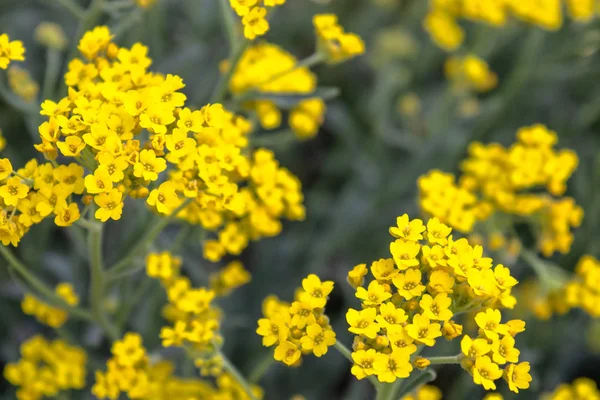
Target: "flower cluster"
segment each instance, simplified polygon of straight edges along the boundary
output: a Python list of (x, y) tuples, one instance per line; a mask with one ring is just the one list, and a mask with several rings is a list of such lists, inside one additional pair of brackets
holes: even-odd
[(360, 36), (353, 33), (349, 33), (345, 32), (343, 27), (338, 24), (338, 20), (336, 14), (320, 14), (313, 17), (313, 22), (317, 39), (317, 48), (320, 53), (325, 55), (328, 62), (333, 64), (342, 62), (356, 56), (363, 54), (365, 50), (365, 46)]
[(275, 360), (283, 362), (289, 366), (298, 365), (301, 361), (301, 355), (313, 354), (319, 358), (327, 353), (329, 347), (335, 344), (336, 336), (329, 323), (329, 318), (323, 313), (328, 297), (332, 290), (334, 285), (332, 281), (321, 281), (316, 275), (312, 274), (302, 280), (302, 287), (296, 291), (294, 300), (291, 304), (284, 302), (273, 296), (267, 297), (263, 303), (263, 318), (259, 319), (256, 333), (263, 337), (262, 344), (267, 347), (276, 346), (274, 353)]
[[(308, 67), (299, 66), (296, 57), (276, 45), (264, 42), (251, 46), (243, 54), (234, 72), (229, 84), (230, 91), (237, 96), (242, 96), (249, 93), (262, 93), (307, 94), (313, 92), (317, 86), (317, 78)], [(310, 138), (316, 135), (322, 122), (325, 109), (325, 102), (319, 98), (312, 98), (298, 102), (289, 110), (288, 123), (291, 128), (299, 138)], [(245, 107), (255, 110), (262, 127), (269, 130), (278, 128), (281, 124), (282, 118), (282, 113), (279, 107), (272, 101), (259, 99), (244, 102)]]
[[(457, 49), (464, 40), (465, 32), (458, 22), (459, 19), (465, 19), (498, 27), (506, 25), (511, 16), (548, 30), (557, 30), (563, 25), (563, 0), (547, 0), (543, 1), (531, 0), (430, 0), (430, 9), (424, 21), (424, 27), (429, 33), (434, 43), (443, 49), (450, 51)], [(575, 21), (586, 22), (592, 19), (596, 12), (596, 6), (594, 0), (566, 0), (568, 13)]]
[[(89, 212), (101, 222), (121, 219), (125, 197), (145, 198), (153, 210), (164, 215), (172, 215), (217, 234), (219, 240), (207, 241), (206, 252), (211, 260), (218, 260), (226, 253), (239, 254), (250, 240), (277, 235), (281, 229), (280, 218), (304, 219), (303, 197), (299, 180), (285, 168), (281, 168), (270, 151), (259, 149), (252, 152), (243, 151), (247, 146), (251, 124), (245, 119), (229, 112), (217, 103), (195, 111), (184, 106), (186, 96), (179, 91), (185, 86), (180, 77), (172, 75), (162, 76), (148, 71), (151, 61), (147, 56), (148, 48), (136, 42), (131, 48), (120, 48), (111, 41), (111, 34), (107, 27), (96, 27), (82, 37), (78, 47), (85, 59), (73, 59), (64, 78), (70, 93), (58, 102), (48, 100), (43, 103), (41, 114), (49, 118), (38, 128), (42, 142), (34, 147), (52, 162), (41, 164), (32, 159), (23, 169), (14, 172), (9, 160), (0, 160), (1, 198), (0, 238), (5, 245), (11, 243), (16, 246), (29, 227), (53, 214), (57, 226), (70, 226)], [(74, 162), (61, 165), (54, 163), (59, 155)], [(77, 195), (86, 207), (81, 212)]]
[(455, 56), (449, 57), (445, 64), (445, 73), (447, 78), (460, 90), (471, 90), (479, 92), (486, 92), (496, 87), (498, 79), (496, 74), (491, 70), (486, 62), (473, 54), (469, 54), (463, 57)]
[(592, 379), (582, 377), (576, 379), (570, 384), (561, 384), (552, 393), (546, 394), (543, 398), (546, 400), (600, 400), (600, 392), (596, 384)]
[(17, 40), (11, 42), (8, 34), (0, 34), (0, 69), (7, 69), (7, 68), (11, 61), (22, 61), (25, 59), (24, 56), (25, 50), (22, 42)]
[[(28, 293), (24, 297), (24, 298), (21, 304), (22, 311), (27, 315), (34, 316), (39, 322), (54, 328), (59, 328), (68, 320), (68, 312), (62, 309), (50, 305), (43, 302), (36, 297)], [(57, 296), (65, 301), (65, 303), (71, 306), (75, 306), (79, 304), (79, 299), (71, 284), (67, 283), (61, 283), (55, 287), (55, 292)]]
[[(486, 389), (495, 388), (493, 381), (503, 375), (498, 365), (517, 360), (503, 358), (509, 331), (523, 331), (523, 321), (511, 321), (502, 325), (499, 307), (513, 308), (516, 301), (510, 291), (517, 283), (507, 268), (500, 264), (493, 266), (493, 259), (483, 256), (483, 248), (477, 245), (471, 246), (466, 238), (454, 240), (450, 228), (435, 218), (428, 221), (426, 227), (420, 219), (412, 220), (405, 214), (397, 218), (397, 226), (390, 227), (390, 233), (395, 239), (390, 245), (391, 257), (373, 262), (369, 269), (362, 263), (348, 273), (348, 281), (356, 291), (355, 295), (361, 302), (362, 310), (349, 309), (346, 315), (350, 333), (355, 334), (352, 357), (355, 362), (351, 372), (359, 379), (375, 375), (382, 383), (408, 377), (413, 369), (413, 364), (419, 367), (427, 366), (430, 361), (424, 357), (414, 358), (419, 347), (433, 347), (440, 336), (452, 340), (462, 335), (463, 327), (452, 319), (456, 314), (479, 309), (486, 309), (475, 316), (475, 322), (480, 328), (483, 340), (489, 350), (482, 354), (459, 356), (465, 368), (473, 375), (475, 383), (483, 384)], [(485, 381), (481, 378), (489, 367), (494, 369), (494, 375)], [(373, 279), (364, 280), (370, 270)], [(487, 355), (491, 350), (494, 361)], [(505, 371), (515, 368), (510, 364)], [(464, 335), (463, 342), (470, 339)]]
[(74, 389), (81, 389), (85, 388), (86, 372), (85, 365), (87, 361), (86, 353), (78, 347), (70, 346), (62, 340), (49, 341), (41, 336), (35, 336), (22, 343), (20, 350), (22, 358), (18, 362), (7, 364), (4, 370), (4, 376), (7, 381), (18, 388), (16, 395), (17, 400), (35, 400), (58, 396), (59, 392)]
[(39, 91), (39, 86), (35, 80), (31, 76), (27, 70), (14, 66), (8, 69), (8, 82), (12, 91), (26, 102), (31, 102), (35, 100)]
[(284, 4), (286, 0), (229, 0), (232, 7), (241, 19), (244, 29), (244, 36), (248, 39), (253, 40), (258, 37), (264, 35), (270, 28), (267, 16), (271, 9)]
[[(469, 146), (469, 156), (461, 165), (462, 175), (457, 184), (453, 175), (434, 170), (419, 178), (420, 206), (428, 214), (438, 218), (461, 232), (471, 232), (476, 222), (488, 220), (492, 214), (499, 214), (516, 219), (525, 218), (539, 227), (538, 247), (546, 257), (557, 251), (568, 253), (573, 239), (571, 229), (580, 225), (584, 212), (571, 197), (553, 197), (563, 195), (566, 189), (566, 182), (579, 164), (577, 156), (572, 150), (554, 150), (558, 135), (540, 124), (522, 128), (517, 133), (517, 142), (508, 148), (496, 143), (485, 145), (476, 141)], [(536, 189), (544, 189), (548, 192), (532, 192)]]
[(215, 294), (217, 296), (225, 296), (229, 294), (235, 289), (248, 283), (251, 279), (250, 273), (246, 270), (241, 262), (237, 261), (232, 261), (219, 271), (211, 274), (209, 278), (210, 288)]

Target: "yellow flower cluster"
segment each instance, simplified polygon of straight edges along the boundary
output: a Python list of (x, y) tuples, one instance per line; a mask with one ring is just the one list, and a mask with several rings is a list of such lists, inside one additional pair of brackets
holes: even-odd
[[(62, 309), (54, 307), (43, 302), (31, 294), (26, 293), (21, 304), (22, 311), (27, 315), (34, 316), (39, 322), (54, 328), (59, 328), (68, 320), (68, 313)], [(56, 295), (64, 300), (69, 306), (77, 306), (79, 303), (79, 299), (71, 284), (67, 283), (61, 283), (55, 287), (55, 291)]]
[(473, 90), (479, 92), (486, 92), (496, 87), (498, 79), (496, 74), (491, 70), (486, 62), (472, 53), (462, 57), (456, 56), (449, 57), (445, 64), (445, 72), (447, 79), (451, 81), (459, 90)]
[(356, 56), (363, 54), (365, 50), (365, 46), (360, 36), (353, 33), (349, 33), (345, 32), (344, 28), (338, 24), (338, 20), (336, 14), (318, 14), (313, 17), (313, 22), (317, 39), (317, 48), (320, 53), (325, 55), (328, 62), (333, 64), (342, 62)]
[(26, 102), (31, 102), (35, 100), (39, 91), (39, 86), (35, 80), (31, 76), (27, 70), (14, 66), (12, 66), (8, 71), (8, 82), (12, 91)]
[(85, 365), (87, 361), (86, 353), (78, 347), (70, 346), (62, 340), (49, 341), (38, 335), (29, 339), (22, 344), (20, 350), (22, 358), (18, 362), (7, 364), (4, 370), (4, 376), (8, 382), (17, 387), (17, 400), (36, 400), (44, 398), (58, 397), (59, 392), (74, 389), (81, 389), (85, 387), (86, 374)]
[[(563, 25), (563, 0), (430, 0), (430, 10), (424, 21), (424, 26), (437, 46), (449, 51), (457, 49), (463, 42), (465, 35), (463, 28), (458, 23), (458, 19), (466, 19), (498, 27), (503, 26), (509, 21), (510, 17), (514, 17), (531, 24), (550, 30), (557, 30)], [(592, 0), (565, 0), (569, 14), (577, 22), (588, 22), (596, 13), (596, 2)]]
[(211, 274), (209, 278), (209, 286), (216, 296), (225, 296), (229, 294), (235, 289), (251, 281), (251, 274), (246, 270), (241, 262), (237, 261), (232, 261), (219, 271)]
[(150, 253), (146, 260), (146, 270), (148, 275), (160, 280), (167, 293), (169, 303), (165, 306), (163, 313), (166, 319), (174, 324), (171, 326), (162, 328), (160, 335), (164, 347), (179, 346), (191, 346), (195, 351), (213, 353), (213, 343), (220, 340), (218, 333), (221, 317), (221, 312), (211, 304), (216, 295), (214, 291), (203, 288), (192, 288), (190, 279), (180, 274), (181, 259), (168, 252), (161, 253)]
[(404, 396), (401, 400), (442, 400), (442, 393), (440, 389), (435, 386), (431, 385), (422, 385), (412, 394)]
[(0, 34), (0, 69), (6, 69), (11, 61), (22, 61), (25, 59), (24, 56), (25, 50), (22, 42), (17, 40), (11, 42), (8, 34)]
[(49, 48), (57, 50), (61, 50), (65, 49), (68, 44), (68, 41), (65, 34), (63, 29), (59, 24), (51, 22), (42, 22), (35, 28), (35, 37), (38, 42)]
[(264, 149), (256, 149), (250, 161), (248, 173), (248, 186), (240, 189), (239, 196), (244, 205), (244, 212), (227, 212), (220, 215), (210, 211), (200, 211), (200, 217), (207, 217), (202, 223), (205, 229), (214, 229), (223, 225), (223, 229), (219, 231), (217, 239), (204, 241), (204, 257), (212, 261), (218, 261), (226, 254), (238, 255), (247, 247), (249, 240), (258, 240), (264, 237), (270, 237), (278, 235), (282, 228), (280, 219), (284, 217), (291, 220), (303, 220), (305, 216), (304, 200), (299, 179), (288, 170), (280, 166), (271, 150)]
[(273, 296), (267, 297), (263, 302), (263, 318), (259, 319), (256, 333), (262, 337), (262, 344), (267, 347), (276, 346), (274, 353), (275, 360), (280, 361), (289, 366), (301, 364), (301, 355), (313, 354), (317, 357), (321, 357), (328, 352), (328, 348), (336, 343), (336, 336), (329, 323), (329, 318), (323, 313), (328, 297), (332, 290), (334, 285), (332, 281), (321, 281), (316, 275), (312, 274), (302, 280), (302, 287), (296, 291), (294, 300), (291, 304), (284, 302)]
[(269, 9), (285, 4), (285, 0), (229, 0), (232, 7), (241, 19), (244, 27), (244, 35), (247, 39), (254, 40), (256, 37), (263, 36), (270, 28), (267, 16), (270, 11)]
[[(304, 210), (300, 183), (296, 177), (277, 163), (272, 152), (262, 149), (246, 153), (251, 123), (227, 111), (219, 104), (207, 105), (197, 112), (185, 107), (186, 96), (179, 91), (185, 86), (180, 77), (172, 75), (162, 76), (148, 71), (151, 61), (147, 56), (148, 48), (136, 42), (130, 49), (115, 46), (107, 27), (96, 27), (82, 37), (78, 47), (86, 60), (76, 58), (70, 62), (65, 81), (69, 88), (69, 95), (57, 102), (48, 100), (43, 103), (41, 114), (49, 118), (38, 128), (42, 142), (34, 147), (53, 163), (39, 164), (34, 159), (14, 174), (9, 160), (0, 160), (1, 196), (0, 241), (16, 245), (30, 226), (53, 214), (57, 225), (68, 227), (93, 208), (95, 218), (102, 221), (121, 219), (125, 197), (147, 198), (147, 203), (161, 215), (177, 214), (178, 218), (212, 231), (218, 231), (218, 241), (208, 241), (206, 248), (209, 259), (217, 261), (226, 253), (239, 254), (250, 240), (277, 235), (281, 229), (280, 218), (304, 219)], [(67, 165), (55, 165), (59, 152), (64, 158), (75, 161)], [(74, 195), (81, 195), (86, 208), (82, 213)], [(142, 141), (144, 129), (149, 133), (148, 141)]]
[[(355, 295), (362, 303), (362, 310), (349, 309), (346, 315), (350, 333), (355, 334), (352, 357), (355, 363), (351, 371), (359, 379), (374, 375), (382, 382), (394, 382), (397, 378), (407, 378), (413, 369), (413, 362), (419, 367), (429, 365), (426, 358), (413, 359), (420, 346), (434, 347), (439, 336), (451, 340), (461, 336), (463, 327), (451, 319), (457, 314), (478, 309), (486, 309), (475, 316), (475, 322), (480, 329), (487, 351), (475, 356), (469, 353), (461, 357), (464, 367), (473, 375), (475, 383), (484, 385), (486, 389), (495, 388), (493, 381), (503, 375), (498, 365), (517, 361), (514, 357), (504, 358), (506, 346), (513, 337), (507, 333), (524, 330), (524, 322), (515, 320), (504, 324), (500, 322), (501, 314), (497, 307), (512, 307), (517, 303), (510, 290), (518, 283), (510, 274), (510, 270), (499, 263), (494, 268), (492, 259), (484, 256), (482, 246), (471, 246), (466, 239), (453, 240), (450, 228), (435, 218), (428, 220), (426, 227), (420, 219), (412, 220), (405, 214), (397, 218), (397, 225), (390, 228), (390, 233), (395, 239), (390, 245), (391, 257), (373, 262), (368, 270), (366, 264), (357, 265), (348, 273), (348, 281), (356, 291)], [(369, 269), (373, 279), (365, 283)], [(487, 370), (493, 370), (494, 374), (485, 379)], [(511, 372), (515, 367), (511, 364), (504, 369)], [(471, 339), (464, 335), (462, 343)], [(473, 365), (467, 365), (470, 359)]]
[[(259, 93), (306, 94), (313, 92), (317, 86), (317, 78), (308, 67), (298, 66), (298, 60), (291, 54), (276, 45), (264, 42), (251, 46), (245, 51), (237, 65), (229, 84), (229, 88), (234, 95), (239, 96), (253, 92)], [(321, 98), (314, 98), (301, 101), (289, 110), (288, 123), (298, 137), (302, 139), (307, 139), (315, 136), (323, 120), (325, 109), (325, 104)], [(256, 111), (261, 126), (266, 129), (276, 129), (281, 125), (282, 117), (282, 112), (274, 102), (266, 100), (245, 101), (244, 106)]]
[(570, 384), (561, 384), (551, 393), (547, 394), (542, 397), (543, 400), (600, 400), (600, 393), (595, 382), (591, 379), (582, 377), (576, 379)]
[[(524, 217), (538, 225), (541, 233), (538, 239), (538, 246), (544, 255), (548, 256), (557, 251), (568, 253), (573, 239), (571, 229), (580, 225), (584, 212), (571, 197), (555, 198), (565, 193), (567, 181), (578, 165), (577, 155), (571, 150), (554, 150), (558, 135), (541, 124), (519, 129), (516, 142), (508, 148), (496, 143), (485, 145), (475, 141), (469, 147), (469, 157), (461, 163), (462, 174), (457, 185), (453, 175), (434, 170), (419, 178), (420, 206), (428, 214), (436, 217), (462, 232), (471, 232), (477, 221), (485, 221), (496, 212), (520, 218)], [(533, 193), (531, 189), (545, 188), (548, 192)]]

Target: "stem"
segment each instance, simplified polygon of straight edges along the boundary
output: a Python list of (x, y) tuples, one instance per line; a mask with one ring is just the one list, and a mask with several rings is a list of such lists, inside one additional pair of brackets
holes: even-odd
[(175, 253), (179, 251), (185, 242), (185, 241), (190, 235), (191, 234), (192, 226), (188, 224), (185, 224), (180, 230), (174, 239), (168, 251), (172, 253)]
[(90, 306), (94, 317), (97, 322), (109, 336), (113, 340), (117, 340), (120, 336), (117, 328), (110, 322), (105, 314), (104, 306), (104, 299), (105, 279), (102, 258), (102, 242), (103, 224), (96, 223), (96, 228), (89, 231), (88, 236), (88, 245), (90, 260)]
[(140, 283), (134, 292), (131, 298), (124, 302), (122, 306), (117, 314), (117, 323), (119, 327), (123, 327), (127, 319), (136, 305), (140, 302), (144, 295), (147, 291), (155, 282), (155, 280), (147, 276), (145, 276), (142, 283)]
[(80, 319), (90, 321), (94, 319), (87, 311), (77, 307), (72, 307), (61, 298), (49, 287), (33, 273), (29, 271), (27, 267), (22, 263), (16, 257), (6, 246), (0, 245), (0, 252), (9, 264), (9, 267), (13, 269), (30, 285), (39, 293), (43, 295), (49, 303), (67, 312), (74, 317)]
[(460, 363), (459, 359), (461, 355), (456, 355), (454, 356), (450, 356), (432, 357), (428, 357), (427, 360), (429, 360), (430, 364), (433, 365), (454, 364), (458, 364)]
[(250, 42), (245, 39), (240, 44), (236, 46), (233, 52), (230, 56), (230, 60), (229, 67), (225, 73), (221, 78), (211, 98), (211, 103), (219, 103), (223, 101), (226, 97), (228, 91), (228, 87), (230, 80), (233, 75), (240, 60)]
[(248, 380), (253, 383), (259, 382), (264, 375), (268, 370), (270, 366), (274, 363), (274, 359), (271, 352), (267, 352), (261, 359), (250, 373)]
[(236, 41), (238, 34), (237, 30), (239, 25), (235, 20), (235, 18), (232, 12), (233, 11), (230, 5), (229, 0), (220, 0), (220, 4), (221, 14), (225, 27), (228, 41), (231, 47), (233, 47), (233, 45)]
[(396, 400), (396, 393), (400, 387), (404, 379), (398, 379), (392, 383), (380, 383), (377, 387), (377, 391), (376, 400)]
[(127, 30), (138, 22), (141, 18), (145, 10), (136, 8), (132, 10), (129, 14), (119, 21), (115, 26), (111, 28), (111, 32), (115, 38), (119, 37), (124, 34)]
[(242, 388), (250, 400), (257, 400), (252, 391), (250, 385), (243, 376), (236, 368), (226, 356), (219, 350), (218, 351), (223, 363), (223, 368), (231, 374)]
[(400, 388), (399, 393), (395, 397), (400, 399), (407, 395), (411, 394), (417, 389), (423, 385), (435, 380), (437, 375), (433, 369), (428, 369), (420, 373), (418, 372), (406, 378)]
[(47, 66), (46, 64), (44, 79), (42, 93), (42, 98), (43, 100), (52, 98), (54, 93), (59, 76), (61, 64), (61, 52), (50, 47), (47, 51)]
[(568, 281), (568, 276), (566, 272), (559, 267), (547, 261), (540, 259), (535, 252), (532, 251), (522, 247), (521, 256), (532, 268), (540, 280), (546, 291), (549, 291), (560, 288)]
[(146, 232), (147, 232), (130, 250), (124, 257), (110, 268), (109, 269), (109, 281), (114, 280), (115, 276), (127, 271), (130, 265), (134, 259), (144, 253), (145, 253), (146, 249), (151, 243), (164, 229), (168, 224), (179, 212), (190, 204), (194, 199), (185, 199), (169, 216), (157, 218), (153, 224), (149, 228)]
[(84, 17), (85, 11), (81, 6), (74, 1), (72, 0), (55, 0), (56, 2), (62, 6), (74, 16), (78, 19), (82, 19)]

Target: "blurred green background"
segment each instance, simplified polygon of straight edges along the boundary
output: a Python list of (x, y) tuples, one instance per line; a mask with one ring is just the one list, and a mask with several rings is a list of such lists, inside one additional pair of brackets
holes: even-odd
[[(351, 339), (346, 330), (345, 309), (358, 304), (344, 278), (351, 266), (387, 256), (389, 240), (387, 229), (403, 212), (418, 217), (416, 178), (434, 167), (454, 173), (471, 140), (510, 144), (518, 127), (535, 123), (544, 123), (559, 134), (559, 147), (573, 148), (580, 156), (580, 166), (569, 183), (568, 195), (573, 196), (586, 212), (583, 225), (578, 229), (571, 254), (555, 258), (555, 262), (570, 271), (581, 254), (600, 256), (600, 197), (600, 137), (597, 132), (600, 119), (600, 25), (597, 20), (583, 26), (567, 21), (559, 32), (549, 32), (514, 21), (501, 29), (466, 22), (467, 40), (464, 47), (487, 60), (499, 77), (499, 86), (490, 93), (466, 99), (452, 96), (442, 71), (446, 54), (433, 45), (420, 24), (428, 8), (425, 0), (382, 0), (290, 1), (274, 15), (266, 40), (279, 44), (301, 59), (313, 53), (315, 41), (311, 21), (315, 13), (335, 12), (346, 30), (361, 34), (367, 45), (367, 54), (342, 65), (315, 67), (321, 85), (340, 87), (341, 95), (329, 103), (325, 123), (316, 139), (301, 143), (282, 140), (271, 145), (282, 165), (300, 177), (306, 198), (307, 218), (305, 222), (285, 224), (282, 235), (250, 245), (241, 258), (252, 274), (252, 282), (223, 301), (225, 349), (244, 374), (271, 357), (272, 349), (262, 348), (260, 337), (254, 333), (262, 299), (272, 293), (288, 301), (308, 272), (336, 282), (336, 288), (326, 310), (340, 339), (349, 346)], [(228, 50), (216, 0), (162, 0), (147, 11), (132, 16), (116, 41), (123, 46), (139, 41), (149, 46), (154, 70), (181, 75), (187, 85), (184, 90), (192, 107), (206, 105), (218, 77), (218, 63), (227, 57)], [(528, 320), (528, 330), (517, 339), (523, 360), (531, 361), (534, 383), (520, 398), (538, 398), (540, 393), (581, 375), (600, 380), (600, 332), (587, 315), (577, 312), (545, 322)], [(324, 358), (306, 357), (303, 366), (292, 370), (280, 364), (271, 365), (261, 382), (268, 399), (286, 399), (299, 392), (309, 399), (369, 399), (370, 383), (356, 381), (349, 373), (349, 363), (332, 349)], [(73, 281), (79, 294), (86, 292), (87, 268), (85, 257), (76, 251), (74, 236), (46, 221), (26, 235), (18, 249), (19, 257), (53, 284), (61, 280)], [(73, 41), (77, 22), (53, 0), (0, 0), (0, 30), (25, 43), (27, 60), (22, 64), (39, 83), (43, 78), (46, 59), (45, 48), (33, 39), (34, 28), (42, 21), (58, 22)], [(0, 261), (0, 365), (18, 358), (18, 344), (38, 331), (55, 338), (54, 333), (21, 313), (22, 285), (12, 279)], [(0, 99), (0, 126), (9, 144), (2, 154), (19, 167), (33, 155), (36, 115), (26, 115)], [(166, 299), (158, 283), (148, 290), (128, 328), (142, 332), (147, 348), (176, 360), (182, 375), (193, 373), (179, 352), (160, 349), (158, 331), (163, 322), (159, 309)], [(108, 259), (116, 259), (143, 221), (143, 205), (128, 203), (121, 223), (108, 225), (105, 253)], [(449, 399), (480, 399), (484, 394), (459, 367), (443, 367), (435, 382)], [(198, 286), (206, 282), (207, 274), (219, 268), (203, 260), (199, 239), (191, 237), (183, 250), (184, 270)], [(110, 344), (101, 337), (99, 331), (71, 321), (65, 327), (78, 341), (94, 349), (89, 368), (102, 366)], [(401, 100), (408, 94), (419, 99), (419, 108), (410, 115), (402, 111)], [(512, 273), (521, 281), (532, 275), (529, 268), (517, 262)], [(0, 380), (0, 399), (14, 399), (14, 393), (5, 381)], [(115, 15), (102, 21), (114, 27), (123, 16)], [(167, 243), (177, 230), (168, 229), (161, 239)]]

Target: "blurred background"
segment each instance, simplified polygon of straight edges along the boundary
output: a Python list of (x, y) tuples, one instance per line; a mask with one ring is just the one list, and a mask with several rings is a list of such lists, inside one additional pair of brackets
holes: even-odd
[[(260, 383), (269, 399), (287, 399), (298, 393), (309, 399), (365, 399), (371, 396), (369, 382), (355, 380), (349, 373), (349, 363), (332, 349), (324, 358), (306, 357), (302, 367), (292, 370), (280, 364), (269, 365), (273, 350), (261, 347), (261, 338), (254, 333), (263, 298), (272, 293), (288, 301), (309, 272), (334, 281), (336, 287), (326, 310), (341, 341), (351, 344), (344, 316), (347, 308), (359, 304), (344, 277), (355, 264), (367, 263), (388, 255), (389, 238), (388, 229), (398, 215), (419, 216), (416, 179), (433, 168), (455, 173), (470, 141), (512, 143), (518, 127), (542, 122), (559, 134), (559, 148), (573, 148), (580, 157), (580, 166), (568, 184), (568, 192), (586, 210), (583, 225), (577, 230), (571, 253), (552, 260), (570, 272), (581, 254), (600, 256), (600, 136), (598, 132), (600, 117), (600, 22), (577, 24), (565, 19), (563, 28), (553, 33), (514, 21), (501, 28), (461, 21), (468, 34), (464, 48), (486, 60), (498, 76), (498, 86), (488, 93), (456, 96), (444, 75), (444, 62), (449, 55), (435, 46), (421, 25), (429, 4), (423, 0), (291, 0), (277, 10), (266, 38), (302, 59), (314, 52), (313, 14), (333, 11), (347, 31), (359, 33), (366, 42), (367, 54), (340, 65), (315, 67), (321, 85), (340, 87), (340, 96), (329, 102), (325, 122), (317, 137), (308, 141), (273, 140), (267, 145), (275, 151), (281, 164), (301, 178), (306, 199), (307, 220), (285, 224), (281, 235), (252, 244), (241, 257), (253, 280), (223, 302), (225, 350), (244, 374), (262, 362), (268, 369)], [(149, 46), (154, 71), (177, 74), (184, 78), (189, 105), (197, 107), (207, 104), (218, 77), (218, 63), (227, 57), (228, 50), (216, 0), (160, 0), (155, 6), (135, 14), (108, 16), (105, 22), (114, 27), (119, 19), (119, 45), (130, 45), (139, 41)], [(523, 360), (532, 361), (533, 387), (518, 396), (531, 399), (581, 375), (600, 381), (600, 325), (579, 310), (544, 322), (527, 316), (521, 304), (514, 313), (527, 319), (527, 331), (518, 338)], [(60, 23), (71, 41), (76, 37), (76, 21), (54, 0), (0, 0), (0, 31), (25, 43), (27, 60), (19, 66), (28, 70), (36, 82), (42, 82), (48, 54), (32, 33), (42, 20)], [(85, 293), (87, 278), (86, 259), (72, 249), (76, 242), (48, 220), (26, 235), (16, 253), (49, 282), (73, 281), (78, 292)], [(0, 367), (18, 358), (18, 344), (39, 331), (53, 338), (56, 334), (21, 312), (22, 286), (8, 275), (0, 263)], [(0, 101), (0, 126), (8, 144), (1, 154), (20, 166), (33, 155), (40, 98), (33, 99), (31, 105), (15, 104), (4, 96)], [(166, 298), (158, 283), (147, 290), (129, 328), (143, 333), (147, 349), (161, 354), (158, 332), (163, 321), (159, 311)], [(447, 399), (482, 399), (483, 392), (460, 367), (442, 367), (435, 382)], [(203, 260), (200, 242), (191, 238), (182, 251), (184, 272), (199, 286), (219, 267)], [(102, 364), (110, 346), (94, 328), (84, 328), (76, 321), (69, 321), (66, 329), (97, 350), (89, 365), (92, 369)], [(116, 259), (111, 250), (131, 237), (142, 213), (131, 206), (123, 224), (108, 225), (106, 257)], [(529, 267), (516, 262), (512, 273), (522, 282), (533, 275)], [(0, 380), (0, 399), (14, 399), (14, 392), (4, 380)], [(176, 351), (168, 356), (181, 359), (181, 375), (194, 373)], [(173, 232), (167, 229), (162, 239), (168, 241)], [(456, 351), (454, 343), (447, 346), (448, 355)]]

